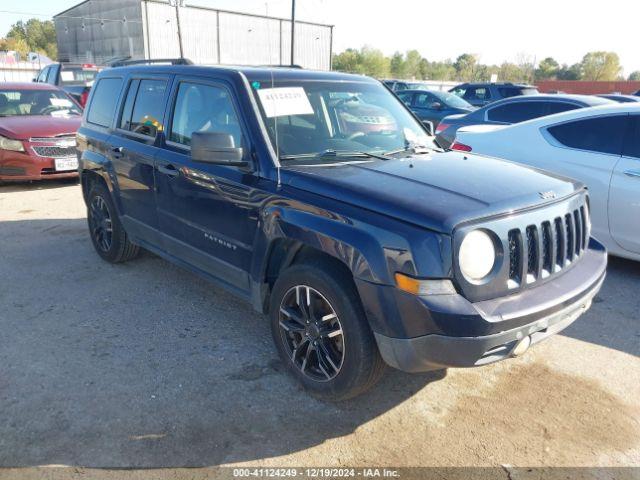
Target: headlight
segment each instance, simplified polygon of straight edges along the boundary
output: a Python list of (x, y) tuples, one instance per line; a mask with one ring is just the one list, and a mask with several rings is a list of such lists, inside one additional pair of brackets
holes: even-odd
[(24, 147), (21, 141), (17, 140), (10, 139), (2, 136), (0, 136), (0, 149), (3, 150), (19, 151), (22, 152), (24, 151)]
[(488, 275), (493, 268), (495, 262), (496, 254), (494, 243), (490, 236), (482, 230), (474, 230), (467, 234), (464, 238), (460, 246), (459, 253), (459, 266), (462, 273), (468, 280), (477, 281), (482, 279)]

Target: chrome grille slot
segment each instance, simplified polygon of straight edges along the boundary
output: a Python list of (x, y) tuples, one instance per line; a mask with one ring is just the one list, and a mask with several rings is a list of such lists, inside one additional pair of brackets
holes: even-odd
[(521, 233), (517, 228), (508, 232), (509, 251), (509, 281), (510, 288), (514, 288), (521, 283), (521, 269), (523, 254), (522, 256), (523, 245)]
[(574, 210), (574, 214), (575, 236), (576, 240), (575, 245), (575, 256), (579, 256), (582, 249), (582, 244), (583, 240), (582, 233), (582, 224), (580, 215), (578, 210)]
[(539, 245), (537, 227), (533, 225), (526, 227), (527, 248), (527, 270), (526, 275), (527, 283), (530, 283), (536, 280), (538, 275), (538, 267), (540, 258), (539, 249)]
[(575, 230), (573, 224), (573, 218), (571, 214), (565, 214), (566, 238), (566, 246), (567, 244), (566, 253), (566, 260), (570, 263), (574, 259), (575, 237)]
[(550, 221), (546, 221), (542, 223), (542, 237), (541, 241), (542, 247), (542, 276), (545, 277), (551, 274), (553, 270), (554, 259), (553, 256), (553, 248), (552, 243), (553, 239), (551, 225)]
[(559, 217), (554, 220), (555, 228), (556, 250), (556, 255), (555, 270), (558, 271), (564, 267), (565, 257), (565, 248), (566, 242), (565, 235), (565, 231), (563, 223), (562, 218)]

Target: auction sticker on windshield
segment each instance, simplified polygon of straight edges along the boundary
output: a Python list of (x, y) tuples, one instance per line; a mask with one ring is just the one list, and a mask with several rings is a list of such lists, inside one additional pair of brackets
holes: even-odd
[(281, 116), (298, 115), (313, 114), (313, 109), (308, 99), (304, 88), (300, 87), (281, 87), (256, 90), (265, 112), (265, 115), (269, 118)]

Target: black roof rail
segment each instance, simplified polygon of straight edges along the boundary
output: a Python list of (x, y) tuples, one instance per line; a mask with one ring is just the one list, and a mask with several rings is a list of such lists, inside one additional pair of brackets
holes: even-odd
[(295, 64), (265, 64), (263, 65), (259, 65), (259, 67), (268, 68), (289, 68), (300, 69), (304, 69), (301, 65)]
[(118, 60), (110, 64), (111, 67), (115, 67), (135, 65), (154, 64), (186, 65), (193, 65), (194, 63), (190, 60), (186, 58), (166, 58), (162, 59), (148, 59), (126, 60)]

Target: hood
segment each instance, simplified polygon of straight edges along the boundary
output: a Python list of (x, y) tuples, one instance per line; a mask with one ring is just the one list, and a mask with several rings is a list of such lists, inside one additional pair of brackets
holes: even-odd
[[(331, 198), (439, 232), (451, 233), (456, 225), (468, 221), (506, 213), (554, 202), (583, 188), (579, 182), (521, 165), (493, 158), (456, 152), (446, 152), (421, 155), (410, 158), (322, 167), (318, 166), (294, 166), (281, 169), (283, 182), (293, 187)], [(540, 192), (554, 191), (556, 199), (542, 200)]]
[(0, 135), (19, 140), (26, 140), (31, 137), (50, 137), (65, 134), (75, 134), (80, 126), (82, 118), (81, 116), (67, 116), (61, 117), (33, 115), (35, 116), (24, 115), (16, 116), (0, 117)]

